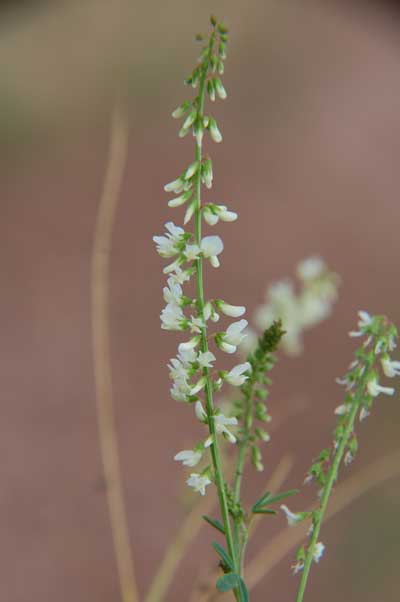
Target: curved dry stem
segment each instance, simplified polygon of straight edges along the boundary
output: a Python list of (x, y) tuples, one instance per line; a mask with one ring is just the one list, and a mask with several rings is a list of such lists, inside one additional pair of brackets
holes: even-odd
[(109, 323), (109, 272), (113, 225), (127, 157), (128, 139), (128, 126), (126, 114), (121, 102), (117, 100), (111, 120), (110, 139), (105, 177), (97, 214), (92, 256), (91, 291), (93, 352), (97, 415), (100, 445), (114, 548), (119, 578), (122, 602), (138, 602), (138, 595), (133, 566), (133, 558), (130, 545), (118, 450), (115, 418), (112, 397), (112, 388)]
[[(348, 478), (340, 485), (336, 489), (330, 505), (325, 516), (325, 521), (332, 517), (369, 490), (392, 478), (400, 476), (400, 451), (397, 451), (372, 463), (353, 476)], [(288, 528), (276, 535), (252, 561), (246, 566), (246, 583), (249, 589), (254, 588), (290, 551), (304, 539), (308, 530), (308, 525), (301, 524), (296, 527)]]

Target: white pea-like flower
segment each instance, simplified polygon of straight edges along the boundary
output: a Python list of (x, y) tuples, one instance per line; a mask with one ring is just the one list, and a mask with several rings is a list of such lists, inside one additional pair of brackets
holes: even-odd
[(209, 129), (211, 137), (214, 142), (219, 143), (222, 141), (222, 135), (219, 129), (215, 120), (215, 119), (211, 118), (209, 122)]
[(161, 328), (165, 330), (178, 331), (185, 330), (188, 322), (184, 315), (180, 306), (174, 303), (169, 303), (162, 311), (160, 316), (161, 322)]
[(235, 352), (237, 347), (242, 341), (246, 336), (242, 331), (247, 327), (248, 323), (246, 320), (242, 319), (242, 320), (233, 323), (227, 328), (226, 332), (222, 334), (220, 338), (216, 340), (222, 350), (230, 354)]
[(235, 318), (240, 317), (246, 312), (246, 308), (243, 306), (237, 306), (229, 304), (222, 300), (215, 300), (215, 304), (219, 311), (228, 316)]
[(285, 505), (281, 505), (280, 507), (283, 512), (285, 513), (287, 521), (289, 526), (293, 526), (300, 522), (302, 519), (302, 517), (300, 513), (294, 513)]
[(165, 226), (168, 232), (164, 235), (160, 236), (154, 236), (153, 240), (156, 244), (156, 248), (158, 253), (163, 257), (172, 257), (180, 252), (178, 246), (181, 242), (185, 232), (182, 228), (174, 225), (173, 222), (167, 222)]
[(230, 384), (234, 386), (239, 386), (243, 385), (245, 381), (249, 378), (245, 373), (251, 371), (251, 365), (249, 362), (245, 362), (236, 366), (229, 371), (224, 377), (226, 381)]
[(313, 560), (317, 563), (319, 562), (322, 557), (325, 550), (325, 545), (321, 542), (317, 542), (314, 547), (313, 554)]
[(190, 332), (194, 333), (198, 333), (200, 334), (205, 326), (205, 324), (202, 318), (198, 317), (191, 316), (191, 319), (189, 324), (190, 330)]
[(342, 404), (338, 406), (337, 406), (334, 413), (339, 416), (341, 416), (345, 415), (349, 413), (350, 407), (348, 404)]
[(175, 271), (170, 274), (169, 280), (175, 284), (177, 284), (181, 285), (190, 280), (190, 274), (187, 270), (183, 270), (178, 266), (176, 266)]
[(367, 409), (363, 407), (360, 411), (359, 418), (360, 422), (367, 418), (370, 414), (370, 413)]
[(205, 490), (206, 486), (210, 485), (211, 481), (207, 475), (203, 475), (196, 473), (192, 473), (187, 481), (186, 481), (188, 486), (194, 489), (194, 491), (199, 492), (203, 497), (205, 494)]
[(197, 359), (200, 368), (212, 368), (212, 364), (216, 359), (215, 355), (212, 352), (209, 351), (205, 352), (200, 352), (198, 355)]
[(227, 222), (231, 222), (236, 220), (238, 216), (236, 212), (231, 211), (224, 205), (209, 205), (204, 208), (203, 212), (203, 216), (205, 220), (209, 225), (213, 226), (219, 222), (219, 220)]
[(215, 78), (217, 79), (214, 79), (214, 86), (217, 93), (220, 99), (223, 100), (227, 98), (227, 93), (220, 79), (219, 78)]
[(381, 393), (388, 395), (393, 395), (395, 391), (395, 389), (391, 387), (387, 387), (381, 386), (378, 382), (376, 377), (374, 377), (368, 381), (367, 387), (369, 394), (375, 397), (379, 395)]
[(184, 466), (193, 467), (198, 464), (202, 457), (202, 453), (197, 450), (183, 450), (174, 456), (174, 461), (181, 461)]
[(381, 359), (381, 363), (383, 371), (385, 375), (386, 376), (390, 378), (400, 375), (400, 361), (396, 361), (392, 360), (387, 356), (385, 356)]
[(213, 267), (219, 267), (219, 261), (217, 256), (223, 251), (224, 246), (222, 241), (219, 236), (208, 236), (203, 238), (200, 245), (201, 251), (204, 257), (209, 259)]
[(180, 177), (172, 181), (164, 186), (164, 190), (167, 192), (173, 192), (177, 194), (178, 194), (183, 191), (185, 182), (183, 178)]
[(313, 256), (306, 259), (300, 262), (297, 267), (297, 274), (301, 280), (310, 280), (315, 279), (321, 276), (326, 269), (325, 263), (323, 259), (317, 256)]
[(221, 413), (214, 416), (213, 418), (215, 426), (216, 432), (223, 435), (226, 439), (232, 443), (236, 443), (236, 438), (230, 431), (227, 427), (230, 426), (237, 426), (239, 421), (234, 417), (229, 418), (225, 416)]
[(199, 421), (203, 423), (207, 423), (207, 415), (200, 401), (195, 402), (195, 414)]
[(167, 282), (168, 286), (163, 288), (163, 296), (165, 303), (170, 304), (181, 305), (183, 293), (180, 284), (176, 283), (173, 278), (169, 278)]
[(187, 261), (193, 261), (197, 259), (201, 252), (200, 247), (196, 244), (187, 244), (184, 250), (184, 253)]
[(364, 329), (371, 325), (373, 319), (367, 311), (361, 310), (358, 313), (359, 318), (358, 325), (359, 330), (357, 331), (351, 331), (349, 334), (350, 337), (359, 337), (364, 336), (365, 332), (364, 333)]

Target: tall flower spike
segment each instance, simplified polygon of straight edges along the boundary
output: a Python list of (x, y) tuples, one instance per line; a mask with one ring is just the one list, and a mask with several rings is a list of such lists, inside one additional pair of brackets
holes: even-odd
[[(173, 258), (172, 262), (164, 268), (163, 272), (168, 275), (168, 285), (163, 292), (166, 307), (161, 312), (162, 329), (188, 331), (194, 336), (179, 345), (177, 358), (171, 359), (168, 367), (172, 381), (171, 396), (178, 401), (195, 404), (195, 414), (208, 431), (205, 441), (199, 446), (181, 451), (174, 458), (189, 467), (195, 466), (203, 456), (210, 456), (211, 465), (202, 472), (191, 473), (187, 481), (188, 486), (203, 496), (206, 492), (206, 488), (213, 481), (217, 489), (226, 542), (227, 552), (233, 560), (235, 566), (239, 566), (232, 530), (228, 504), (228, 492), (224, 478), (220, 448), (220, 435), (232, 443), (236, 443), (236, 437), (230, 430), (238, 424), (237, 418), (226, 416), (214, 407), (213, 391), (222, 386), (222, 377), (215, 379), (210, 376), (217, 358), (209, 349), (209, 321), (216, 322), (219, 317), (218, 310), (232, 317), (240, 317), (246, 309), (242, 306), (232, 306), (222, 301), (216, 302), (205, 298), (203, 278), (205, 264), (209, 261), (212, 267), (219, 268), (219, 257), (224, 248), (222, 240), (218, 235), (202, 235), (203, 220), (210, 225), (215, 225), (219, 221), (232, 222), (237, 219), (237, 213), (229, 210), (226, 205), (202, 204), (202, 184), (209, 190), (213, 182), (213, 168), (211, 158), (203, 153), (203, 142), (209, 137), (216, 143), (222, 142), (222, 135), (214, 117), (204, 113), (206, 91), (212, 100), (227, 98), (226, 91), (219, 77), (223, 72), (223, 63), (226, 56), (227, 28), (213, 17), (211, 21), (212, 29), (209, 38), (201, 51), (198, 64), (184, 82), (195, 90), (194, 99), (186, 101), (173, 111), (173, 118), (184, 119), (179, 132), (181, 138), (192, 132), (195, 145), (195, 155), (179, 176), (164, 186), (166, 191), (178, 195), (167, 203), (174, 209), (185, 205), (184, 224), (194, 223), (193, 232), (186, 232), (180, 227), (168, 221), (165, 235), (154, 237), (158, 253), (165, 258)], [(230, 325), (225, 332), (217, 333), (214, 338), (216, 344), (229, 353), (234, 353), (245, 335), (243, 331), (247, 324), (245, 319)], [(226, 381), (238, 387), (247, 380), (248, 364), (240, 364), (226, 374)], [(194, 276), (196, 293), (194, 299), (186, 297), (181, 287)], [(239, 588), (235, 587), (235, 594), (238, 600), (243, 600)], [(203, 404), (197, 395), (204, 392)]]

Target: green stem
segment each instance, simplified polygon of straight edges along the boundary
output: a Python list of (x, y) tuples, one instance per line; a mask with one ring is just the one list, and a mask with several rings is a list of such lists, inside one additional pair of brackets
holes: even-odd
[(348, 422), (336, 452), (329, 472), (328, 477), (321, 500), (318, 519), (313, 526), (313, 530), (305, 561), (303, 570), (296, 598), (296, 602), (302, 602), (307, 584), (310, 571), (313, 559), (314, 547), (318, 540), (322, 522), (325, 514), (332, 489), (337, 477), (339, 467), (349, 439), (354, 427), (354, 422), (359, 406), (359, 395), (355, 395), (348, 418)]
[[(240, 502), (241, 490), (241, 486), (246, 458), (249, 445), (249, 439), (251, 424), (251, 417), (252, 399), (254, 384), (253, 382), (249, 393), (245, 401), (244, 431), (240, 442), (237, 462), (236, 466), (233, 493), (234, 504), (238, 504)], [(247, 529), (243, 523), (243, 519), (240, 517), (234, 520), (234, 538), (235, 546), (239, 560), (239, 574), (243, 577), (244, 549), (247, 538)], [(240, 537), (240, 531), (244, 526), (244, 531), (242, 541)]]
[[(235, 570), (237, 570), (237, 559), (230, 520), (219, 444), (213, 418), (214, 414), (213, 393), (212, 383), (209, 369), (204, 367), (203, 374), (206, 379), (205, 392), (209, 431), (213, 441), (210, 448), (214, 471), (216, 484), (228, 551), (234, 563)], [(196, 144), (196, 160), (199, 165), (196, 178), (195, 196), (196, 200), (195, 219), (195, 236), (196, 242), (200, 247), (201, 241), (201, 177), (202, 143), (199, 139)], [(196, 286), (198, 313), (204, 320), (204, 309), (205, 305), (203, 279), (203, 260), (200, 256), (196, 261)], [(208, 68), (204, 68), (199, 83), (198, 119), (202, 120), (204, 107), (205, 86)], [(207, 329), (205, 324), (201, 332), (201, 349), (203, 353), (208, 351)], [(211, 34), (209, 49), (209, 56), (212, 52), (215, 36)], [(240, 594), (235, 592), (236, 597), (240, 600)]]

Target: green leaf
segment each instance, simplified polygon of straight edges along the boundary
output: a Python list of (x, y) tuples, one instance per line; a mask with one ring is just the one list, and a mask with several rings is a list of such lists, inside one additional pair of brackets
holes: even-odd
[(215, 519), (213, 519), (205, 515), (202, 515), (202, 518), (209, 524), (219, 531), (224, 535), (225, 535), (225, 530), (221, 522)]
[(232, 560), (229, 555), (224, 549), (221, 545), (216, 542), (213, 542), (212, 544), (217, 553), (221, 558), (226, 566), (232, 571), (234, 571), (234, 565)]
[(217, 589), (221, 592), (226, 592), (233, 589), (240, 587), (240, 577), (235, 573), (229, 573), (224, 575), (218, 579), (216, 585)]
[(271, 493), (267, 491), (252, 507), (252, 512), (255, 513), (263, 507), (267, 505), (270, 505), (287, 497), (289, 497), (299, 492), (296, 488), (276, 495), (271, 497)]
[(242, 602), (249, 602), (249, 595), (248, 590), (245, 584), (245, 583), (241, 577), (239, 577), (239, 589), (241, 596), (241, 598)]
[(276, 515), (277, 513), (277, 511), (270, 509), (258, 507), (253, 507), (252, 511), (254, 515), (255, 514), (263, 514)]
[(283, 492), (267, 499), (264, 503), (269, 505), (278, 501), (296, 494), (300, 492), (298, 491), (300, 490), (295, 489), (284, 492)]
[(271, 492), (267, 491), (262, 497), (257, 500), (253, 506), (253, 509), (258, 506), (263, 506), (267, 499), (271, 496)]

